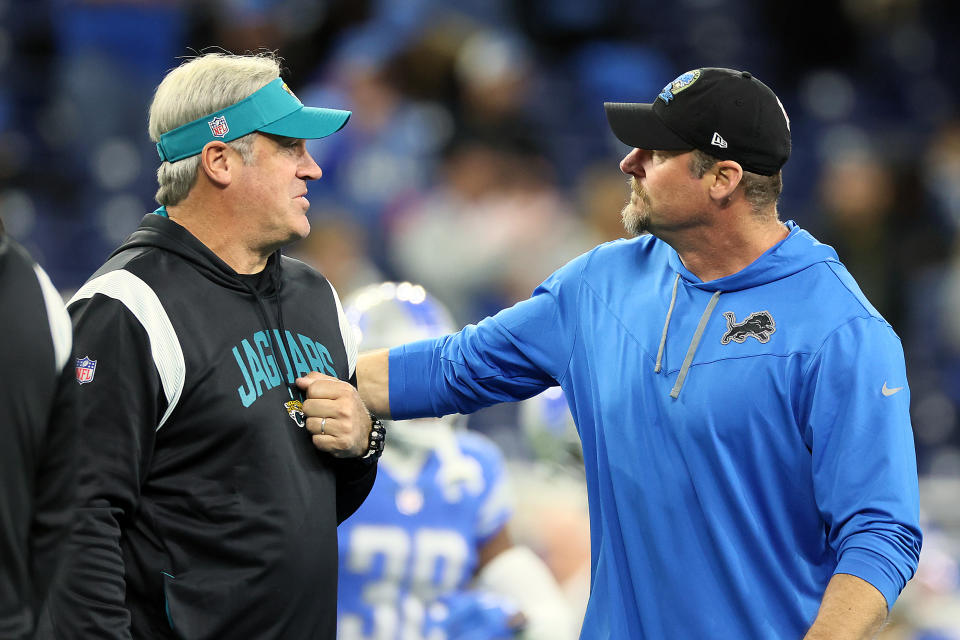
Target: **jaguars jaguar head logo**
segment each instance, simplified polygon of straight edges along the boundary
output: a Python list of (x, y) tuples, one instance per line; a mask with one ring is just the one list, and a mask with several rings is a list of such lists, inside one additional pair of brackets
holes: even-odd
[(295, 94), (289, 87), (285, 82), (282, 85), (282, 89), (290, 95), (299, 101), (299, 100)]
[(291, 400), (284, 403), (284, 406), (290, 418), (301, 428), (305, 428), (305, 415), (303, 411), (303, 407), (301, 401), (297, 400)]

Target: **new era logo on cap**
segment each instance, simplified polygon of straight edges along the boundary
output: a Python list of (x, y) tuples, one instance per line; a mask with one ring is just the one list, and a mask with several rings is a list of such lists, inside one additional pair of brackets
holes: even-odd
[(728, 148), (728, 143), (716, 132), (714, 132), (712, 137), (711, 144), (712, 145), (722, 148)]

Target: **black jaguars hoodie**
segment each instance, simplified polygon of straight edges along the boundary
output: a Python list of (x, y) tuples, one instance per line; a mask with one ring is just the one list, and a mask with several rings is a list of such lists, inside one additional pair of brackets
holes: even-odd
[(357, 460), (339, 460), (316, 450), (304, 425), (295, 378), (315, 370), (355, 383), (356, 349), (334, 288), (314, 269), (276, 252), (262, 273), (251, 276), (238, 274), (184, 228), (165, 217), (163, 208), (145, 217), (139, 227), (77, 293), (69, 305), (75, 333), (73, 354), (77, 361), (80, 516), (68, 549), (69, 559), (59, 589), (48, 610), (46, 633), (55, 638), (334, 638), (336, 633), (337, 525), (357, 509), (373, 485), (376, 467)]

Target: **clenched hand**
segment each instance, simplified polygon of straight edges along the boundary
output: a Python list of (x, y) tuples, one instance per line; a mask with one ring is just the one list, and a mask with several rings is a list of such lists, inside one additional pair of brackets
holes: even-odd
[(297, 386), (306, 392), (306, 399), (303, 403), (306, 428), (311, 432), (314, 445), (320, 450), (339, 458), (359, 457), (367, 452), (371, 427), (371, 418), (356, 389), (349, 383), (333, 377), (316, 372), (312, 372), (296, 380)]

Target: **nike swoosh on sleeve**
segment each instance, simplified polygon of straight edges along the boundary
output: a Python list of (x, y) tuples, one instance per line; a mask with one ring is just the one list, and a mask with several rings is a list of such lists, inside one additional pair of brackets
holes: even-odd
[(892, 396), (900, 391), (905, 387), (888, 388), (886, 381), (885, 381), (881, 390), (881, 393), (885, 396)]

